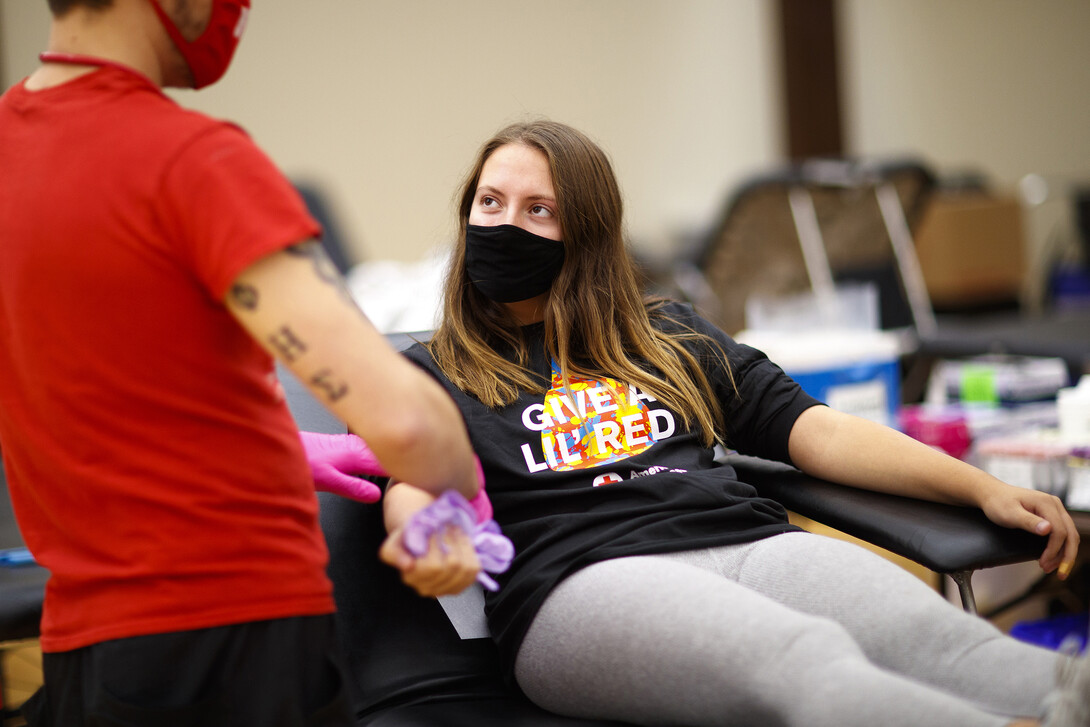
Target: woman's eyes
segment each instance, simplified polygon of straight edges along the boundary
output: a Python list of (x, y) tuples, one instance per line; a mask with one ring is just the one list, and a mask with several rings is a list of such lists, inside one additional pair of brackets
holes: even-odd
[[(529, 209), (530, 216), (541, 217), (553, 217), (553, 211), (547, 206), (540, 204), (534, 204)], [(501, 207), (500, 203), (496, 198), (489, 196), (484, 196), (479, 199), (478, 204), (482, 209), (493, 209)]]

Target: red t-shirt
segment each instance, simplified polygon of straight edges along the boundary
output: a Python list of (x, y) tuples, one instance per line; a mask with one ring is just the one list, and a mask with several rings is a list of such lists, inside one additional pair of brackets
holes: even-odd
[(106, 67), (54, 88), (30, 93), (19, 83), (0, 99), (0, 447), (21, 532), (37, 560), (50, 570), (40, 641), (45, 652), (65, 651), (107, 639), (333, 611), (313, 484), (297, 432), (275, 380), (273, 363), (227, 312), (221, 301), (238, 274), (261, 257), (320, 233), (294, 189), (239, 128), (180, 108), (142, 76)]

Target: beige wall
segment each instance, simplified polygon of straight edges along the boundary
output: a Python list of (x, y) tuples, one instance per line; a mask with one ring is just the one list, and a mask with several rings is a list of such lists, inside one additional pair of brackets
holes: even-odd
[[(712, 220), (722, 198), (739, 177), (775, 158), (775, 113), (769, 57), (769, 11), (762, 0), (550, 0), (546, 3), (517, 0), (403, 0), (392, 3), (361, 0), (258, 0), (236, 61), (226, 79), (210, 89), (176, 95), (184, 104), (241, 122), (289, 175), (324, 183), (362, 256), (409, 260), (423, 256), (448, 238), (453, 193), (480, 143), (506, 122), (543, 115), (573, 124), (597, 139), (611, 155), (626, 195), (631, 233), (640, 239), (660, 238), (675, 227)], [(44, 0), (2, 0), (4, 62), (10, 82), (33, 69), (48, 18)]]
[(1049, 182), (1051, 196), (1044, 204), (1024, 207), (1025, 257), (1029, 267), (1023, 301), (1032, 307), (1039, 302), (1039, 286), (1055, 252), (1048, 252), (1051, 245), (1077, 250), (1078, 239), (1071, 202), (1071, 184), (1090, 185), (1090, 2), (1085, 0), (840, 0), (848, 143), (858, 153), (878, 155), (910, 151), (922, 156), (941, 172), (982, 171), (999, 191), (1016, 193), (1019, 180), (1030, 173), (1043, 175)]
[[(456, 0), (399, 0), (259, 0), (235, 65), (224, 82), (202, 92), (177, 94), (181, 102), (242, 123), (289, 175), (323, 183), (361, 256), (413, 260), (429, 253), (448, 237), (452, 193), (480, 142), (504, 122), (542, 114), (571, 123), (593, 135), (612, 155), (625, 192), (631, 232), (638, 243), (664, 246), (670, 232), (709, 224), (730, 189), (748, 173), (778, 160), (781, 151), (773, 0)], [(941, 170), (978, 168), (1008, 185), (1031, 170), (1090, 177), (1090, 41), (1090, 2), (1079, 0), (840, 0), (848, 150), (866, 154), (919, 153)], [(0, 50), (5, 86), (30, 71), (46, 38), (45, 0), (0, 0)]]
[(868, 154), (915, 150), (943, 169), (979, 168), (1008, 186), (1030, 172), (1090, 175), (1090, 1), (1075, 0), (841, 0), (848, 140), (854, 150)]

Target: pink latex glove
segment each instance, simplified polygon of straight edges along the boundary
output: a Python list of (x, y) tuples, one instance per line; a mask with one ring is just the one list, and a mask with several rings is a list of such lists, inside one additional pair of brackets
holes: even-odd
[(478, 457), (474, 455), (477, 478), (479, 483), (479, 492), (468, 503), (474, 510), (476, 514), (478, 523), (485, 523), (493, 518), (493, 508), (485, 490), (485, 478), (482, 465)]
[(386, 472), (364, 440), (354, 434), (326, 434), (310, 432), (299, 432), (314, 479), (316, 490), (327, 492), (366, 503), (376, 503), (381, 497), (381, 489), (375, 484), (354, 475), (365, 475), (388, 476)]
[[(315, 483), (315, 489), (367, 503), (377, 502), (381, 497), (381, 489), (375, 485), (354, 475), (369, 475), (387, 477), (388, 473), (362, 438), (353, 434), (327, 434), (301, 431), (300, 436)], [(493, 508), (484, 488), (485, 480), (482, 466), (479, 459), (474, 455), (479, 491), (469, 503), (477, 515), (477, 522), (483, 523), (493, 518)]]

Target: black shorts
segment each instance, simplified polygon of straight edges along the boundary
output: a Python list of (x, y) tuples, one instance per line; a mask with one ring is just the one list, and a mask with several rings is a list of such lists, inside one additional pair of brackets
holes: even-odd
[(352, 725), (345, 667), (338, 647), (332, 615), (290, 618), (114, 640), (71, 651), (43, 654), (44, 685), (22, 708), (29, 727), (347, 727)]

